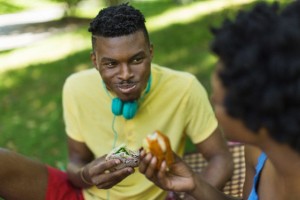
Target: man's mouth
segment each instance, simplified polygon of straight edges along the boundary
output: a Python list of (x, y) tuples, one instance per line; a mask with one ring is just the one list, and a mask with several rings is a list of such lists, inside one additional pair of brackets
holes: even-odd
[(117, 86), (119, 90), (123, 93), (129, 93), (135, 89), (136, 88), (136, 84), (132, 83), (129, 84), (125, 83), (127, 84), (120, 84)]

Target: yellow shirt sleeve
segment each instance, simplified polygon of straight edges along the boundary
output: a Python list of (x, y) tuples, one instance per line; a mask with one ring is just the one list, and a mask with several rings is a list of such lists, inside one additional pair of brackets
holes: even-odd
[(72, 75), (71, 77), (67, 79), (64, 85), (63, 90), (63, 113), (65, 125), (65, 130), (68, 136), (73, 139), (80, 142), (83, 142), (84, 140), (81, 134), (80, 122), (78, 117), (80, 116), (78, 111), (78, 107), (77, 107), (75, 102), (76, 96), (73, 89), (76, 88), (76, 84), (74, 88), (74, 81), (72, 83)]
[(199, 81), (196, 78), (192, 80), (190, 90), (189, 96), (187, 102), (187, 110), (189, 113), (188, 125), (186, 131), (186, 132), (194, 144), (199, 143), (203, 141), (211, 135), (213, 131), (217, 128), (218, 124), (213, 110), (211, 105), (206, 91)]

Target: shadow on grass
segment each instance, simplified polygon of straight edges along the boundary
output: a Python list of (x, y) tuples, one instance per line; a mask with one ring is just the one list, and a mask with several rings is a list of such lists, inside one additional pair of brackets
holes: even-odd
[(147, 20), (147, 18), (159, 15), (171, 9), (179, 7), (180, 5), (176, 3), (172, 0), (162, 0), (160, 1), (135, 1), (131, 3), (130, 4), (139, 9), (146, 17), (146, 22)]
[[(181, 23), (171, 25), (164, 29), (156, 32), (150, 33), (151, 42), (154, 44), (154, 62), (167, 66), (167, 67), (179, 70), (188, 71), (194, 74), (210, 93), (210, 76), (216, 62), (216, 57), (210, 52), (210, 43), (212, 40), (212, 35), (210, 31), (211, 27), (214, 27), (220, 25), (222, 20), (226, 17), (232, 18), (234, 14), (240, 7), (232, 8), (218, 12), (213, 12), (208, 15), (201, 17), (190, 23), (181, 24)], [(247, 8), (253, 4), (245, 5), (242, 8)]]
[(90, 50), (88, 49), (76, 53), (61, 60), (55, 62), (29, 66), (26, 68), (10, 71), (0, 75), (3, 85), (0, 91), (1, 100), (0, 133), (1, 131), (0, 146), (8, 148), (39, 159), (47, 163), (57, 166), (66, 161), (66, 138), (62, 116), (62, 101), (61, 96), (63, 83), (68, 75), (78, 70), (91, 67), (89, 57)]

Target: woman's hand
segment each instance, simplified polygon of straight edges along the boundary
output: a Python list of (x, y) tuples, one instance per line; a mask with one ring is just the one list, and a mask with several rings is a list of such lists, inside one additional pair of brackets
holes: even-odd
[(175, 158), (175, 162), (168, 167), (167, 166), (165, 161), (163, 161), (159, 170), (156, 170), (157, 158), (151, 155), (151, 153), (147, 153), (142, 149), (141, 155), (141, 159), (139, 167), (139, 171), (147, 177), (151, 181), (161, 188), (165, 190), (171, 190), (177, 192), (188, 192), (194, 190), (196, 186), (195, 185), (194, 177), (196, 177), (195, 173), (192, 170), (187, 164), (185, 164), (183, 160), (174, 154)]

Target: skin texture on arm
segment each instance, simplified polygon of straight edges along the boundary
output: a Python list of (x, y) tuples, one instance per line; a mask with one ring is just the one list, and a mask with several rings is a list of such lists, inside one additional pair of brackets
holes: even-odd
[[(78, 187), (85, 188), (95, 186), (100, 189), (108, 189), (112, 187), (134, 172), (134, 169), (130, 167), (126, 167), (122, 169), (118, 170), (113, 169), (119, 164), (120, 164), (120, 160), (116, 159), (111, 160), (107, 161), (105, 160), (106, 154), (98, 158), (94, 159), (94, 156), (85, 144), (85, 143), (78, 142), (70, 138), (68, 138), (69, 157), (69, 161), (67, 169), (68, 176), (71, 181), (74, 185)], [(91, 184), (87, 184), (87, 182)]]
[(196, 179), (198, 180), (195, 180), (196, 185), (195, 189), (190, 192), (190, 195), (194, 197), (195, 199), (200, 200), (217, 200), (215, 199), (222, 200), (241, 200), (240, 198), (236, 198), (229, 196), (226, 195), (212, 186), (206, 182), (202, 180)]
[[(83, 188), (90, 187), (91, 185), (86, 184), (82, 179), (80, 173), (80, 169), (90, 162), (94, 159), (94, 157), (92, 153), (85, 144), (85, 143), (78, 142), (68, 137), (68, 144), (69, 162), (67, 168), (68, 177), (75, 186)], [(86, 176), (86, 172), (87, 171), (83, 170), (82, 174), (86, 179), (87, 181), (91, 183), (91, 180)]]
[(151, 155), (151, 153), (146, 154), (144, 150), (141, 153), (141, 163), (140, 161), (139, 171), (144, 174), (147, 178), (153, 182), (159, 187), (165, 190), (169, 190), (177, 192), (185, 192), (193, 197), (198, 200), (237, 200), (237, 198), (228, 197), (223, 193), (214, 187), (209, 184), (200, 177), (198, 177), (186, 163), (174, 153), (175, 161), (168, 169), (164, 160), (158, 172), (156, 169), (157, 159)]
[(203, 199), (207, 200), (224, 199), (235, 199), (237, 198), (228, 197), (218, 190), (222, 188), (232, 175), (233, 169), (233, 165), (232, 156), (228, 149), (228, 147), (219, 129), (216, 129), (212, 135), (203, 142), (197, 145), (198, 149), (208, 161), (208, 166), (199, 174), (194, 173), (191, 168), (184, 163), (182, 159), (176, 156), (176, 160), (168, 170), (165, 162), (163, 162), (159, 171), (155, 170), (155, 167), (157, 163), (157, 159), (150, 154), (145, 155), (145, 152), (142, 152), (142, 159), (139, 170), (150, 180), (163, 189), (178, 192), (184, 192), (188, 195), (184, 199)]
[(7, 200), (30, 199), (40, 200), (44, 200), (46, 195), (48, 178), (48, 172), (46, 166), (43, 164), (8, 150), (2, 149), (0, 147), (0, 196)]
[[(178, 167), (177, 166), (177, 162), (173, 165), (170, 166), (170, 172), (167, 176), (174, 180), (175, 184), (182, 182), (182, 186), (181, 191), (177, 191), (177, 189), (172, 188), (175, 192), (179, 192), (186, 191), (185, 187), (189, 188), (190, 187), (192, 188), (195, 183), (199, 181), (200, 185), (204, 184), (206, 187), (213, 187), (216, 189), (222, 189), (227, 181), (229, 180), (232, 175), (233, 171), (233, 165), (232, 156), (228, 149), (226, 142), (219, 129), (216, 129), (211, 136), (201, 143), (197, 145), (198, 149), (208, 161), (207, 167), (203, 169), (200, 173), (196, 173), (192, 172), (190, 168), (179, 162)], [(165, 182), (161, 184), (160, 178), (157, 179), (157, 174), (150, 169), (147, 168), (148, 163), (140, 166), (140, 172), (144, 173), (148, 179), (149, 179), (159, 186), (167, 187), (162, 189), (169, 190), (168, 186), (165, 186)], [(194, 199), (193, 197), (189, 196), (188, 192), (185, 192), (184, 199)], [(173, 187), (173, 180), (170, 180), (170, 187)], [(154, 159), (156, 164), (158, 163), (156, 156)], [(175, 175), (173, 177), (172, 170), (174, 170)], [(148, 156), (146, 159), (148, 162), (150, 158)], [(188, 173), (185, 175), (181, 175), (181, 173)], [(193, 184), (191, 179), (195, 179)], [(216, 197), (213, 195), (212, 199)], [(212, 186), (206, 186), (208, 184)], [(181, 188), (180, 184), (178, 187)], [(184, 169), (184, 167), (188, 169)], [(201, 183), (204, 181), (205, 183)]]
[(251, 191), (255, 174), (256, 174), (256, 170), (255, 168), (257, 164), (258, 160), (257, 160), (261, 152), (262, 151), (253, 146), (247, 145), (245, 145), (245, 161), (246, 167), (245, 180), (243, 190), (243, 195), (245, 198), (248, 197)]
[(226, 141), (218, 127), (209, 138), (202, 142), (196, 145), (198, 152), (200, 152), (208, 162), (208, 164), (199, 175), (206, 181), (216, 188), (221, 189), (225, 186), (226, 182), (230, 179), (233, 173), (233, 161), (231, 153), (230, 154)]

